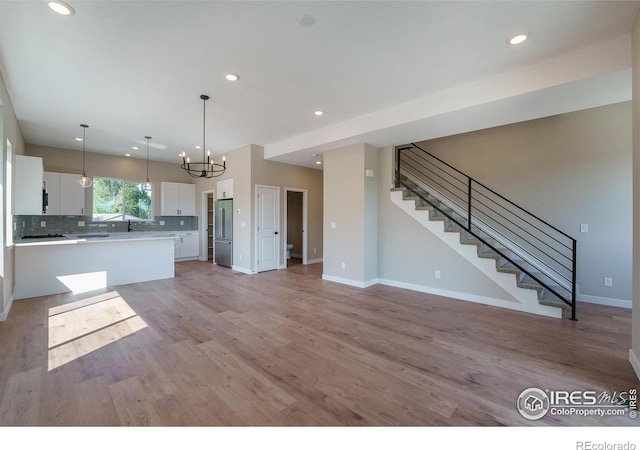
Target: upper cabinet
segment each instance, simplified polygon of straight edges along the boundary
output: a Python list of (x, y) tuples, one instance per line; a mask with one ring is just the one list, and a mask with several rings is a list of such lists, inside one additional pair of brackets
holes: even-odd
[(217, 186), (216, 195), (217, 199), (226, 199), (233, 198), (233, 179), (227, 179), (225, 180), (221, 180), (217, 182)]
[(80, 175), (76, 174), (71, 174), (51, 172), (44, 172), (44, 185), (48, 195), (48, 207), (46, 211), (46, 215), (85, 215), (85, 190), (76, 182)]
[(16, 155), (14, 162), (15, 166), (14, 171), (13, 194), (13, 215), (41, 215), (43, 211), (43, 160), (39, 157), (33, 157), (21, 155)]
[(195, 184), (167, 182), (161, 182), (161, 215), (172, 216), (180, 215), (185, 216), (195, 216)]

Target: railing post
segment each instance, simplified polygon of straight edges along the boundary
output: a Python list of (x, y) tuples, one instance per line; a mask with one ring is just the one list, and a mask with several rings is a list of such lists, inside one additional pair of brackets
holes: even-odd
[(577, 243), (575, 239), (573, 240), (572, 263), (572, 309), (571, 320), (576, 320), (576, 300), (577, 295), (576, 290), (576, 275), (577, 253)]
[(468, 217), (467, 224), (468, 226), (467, 231), (471, 231), (472, 219), (472, 178), (468, 177), (468, 193), (467, 191), (468, 198), (468, 202), (467, 206), (468, 210)]
[(395, 187), (398, 188), (400, 187), (400, 161), (401, 149), (397, 147), (396, 152), (396, 164), (395, 183)]

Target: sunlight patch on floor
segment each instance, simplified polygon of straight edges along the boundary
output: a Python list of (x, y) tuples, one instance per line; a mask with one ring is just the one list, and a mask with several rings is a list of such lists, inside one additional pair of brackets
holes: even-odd
[(115, 291), (51, 308), (49, 312), (48, 331), (48, 370), (50, 371), (147, 327), (147, 325), (120, 295)]
[(92, 272), (60, 276), (56, 278), (75, 294), (87, 292), (107, 287), (107, 275), (106, 271), (100, 271), (96, 272)]

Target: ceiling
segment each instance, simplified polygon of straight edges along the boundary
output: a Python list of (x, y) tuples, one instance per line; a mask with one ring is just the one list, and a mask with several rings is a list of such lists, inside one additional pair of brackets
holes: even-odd
[[(0, 1), (0, 67), (26, 143), (81, 150), (83, 145), (72, 138), (82, 135), (81, 123), (87, 123), (86, 151), (145, 158), (145, 136), (150, 135), (150, 159), (177, 163), (182, 151), (200, 160), (203, 135), (203, 93), (212, 97), (206, 104), (206, 145), (216, 156), (248, 144), (262, 145), (275, 160), (314, 167), (322, 152), (351, 140), (379, 145), (401, 144), (420, 138), (459, 130), (450, 124), (465, 121), (467, 128), (484, 126), (471, 116), (505, 115), (501, 122), (524, 119), (512, 113), (506, 97), (497, 96), (458, 108), (459, 117), (448, 110), (430, 116), (431, 122), (418, 122), (419, 115), (402, 118), (402, 107), (423, 98), (422, 107), (443, 92), (455, 97), (457, 87), (519, 71), (630, 33), (640, 4), (632, 1), (508, 1), (504, 2), (401, 1), (256, 1), (69, 1), (76, 13), (66, 18), (51, 11), (44, 1)], [(583, 107), (591, 105), (584, 97), (595, 93), (600, 103), (624, 100), (631, 92), (629, 76), (599, 74), (595, 79), (616, 95), (609, 96), (588, 83), (574, 95)], [(545, 114), (559, 110), (548, 107), (563, 96), (558, 86), (545, 85), (544, 95), (529, 100), (521, 95), (510, 95), (523, 109), (539, 101)], [(521, 46), (509, 46), (506, 39), (523, 31), (531, 37)], [(305, 14), (316, 19), (312, 27), (302, 26), (298, 20)], [(241, 79), (232, 83), (223, 77), (228, 72), (238, 73)], [(322, 116), (313, 115), (320, 108)]]

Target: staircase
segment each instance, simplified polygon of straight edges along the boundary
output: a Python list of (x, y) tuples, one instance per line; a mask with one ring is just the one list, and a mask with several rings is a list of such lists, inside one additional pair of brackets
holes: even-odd
[(416, 145), (397, 148), (396, 187), (392, 189), (392, 201), (437, 235), (515, 298), (517, 302), (506, 306), (550, 316), (576, 319), (575, 310), (576, 289), (575, 274), (576, 241), (569, 236)]

